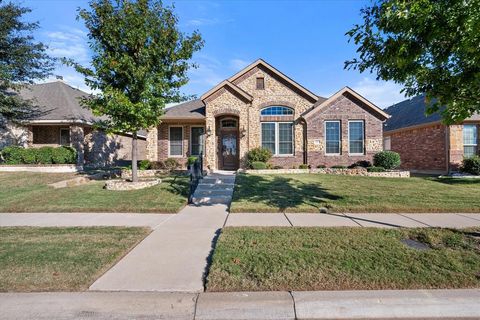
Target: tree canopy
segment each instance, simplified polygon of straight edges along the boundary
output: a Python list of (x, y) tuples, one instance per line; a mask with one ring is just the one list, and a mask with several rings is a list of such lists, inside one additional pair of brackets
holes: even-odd
[(378, 79), (396, 81), (404, 86), (403, 92), (408, 96), (425, 94), (428, 104), (428, 113), (441, 112), (445, 123), (449, 124), (459, 122), (480, 111), (480, 0), (374, 0), (372, 4), (361, 10), (363, 23), (355, 25), (347, 34), (358, 47), (359, 57), (345, 62), (345, 67), (356, 69), (362, 72), (369, 71), (375, 73)]
[(16, 121), (23, 120), (31, 116), (34, 110), (30, 103), (21, 99), (13, 93), (26, 85), (31, 84), (36, 80), (48, 77), (53, 69), (54, 61), (46, 52), (47, 47), (43, 43), (35, 41), (32, 32), (40, 26), (37, 22), (26, 22), (22, 19), (25, 14), (31, 11), (30, 9), (11, 2), (5, 3), (0, 0), (0, 118)]

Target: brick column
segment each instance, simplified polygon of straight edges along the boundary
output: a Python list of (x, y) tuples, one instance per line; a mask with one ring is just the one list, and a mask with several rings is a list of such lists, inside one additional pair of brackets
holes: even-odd
[(463, 125), (451, 125), (448, 130), (449, 134), (449, 172), (454, 171), (458, 171), (463, 159), (464, 152), (463, 147)]
[[(27, 126), (26, 129), (26, 147), (32, 147), (33, 143), (33, 130), (32, 126)], [(24, 145), (25, 147), (25, 144)]]
[(83, 166), (85, 161), (84, 146), (85, 142), (84, 141), (84, 132), (83, 127), (76, 125), (71, 125), (70, 128), (70, 143), (73, 148), (77, 151), (77, 165), (82, 166)]
[(152, 161), (158, 161), (158, 129), (159, 128), (156, 127), (149, 129), (147, 133), (146, 146), (146, 156), (147, 160)]

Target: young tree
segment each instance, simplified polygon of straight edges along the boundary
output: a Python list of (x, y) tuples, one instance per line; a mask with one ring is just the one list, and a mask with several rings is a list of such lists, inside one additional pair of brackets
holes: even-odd
[(108, 131), (132, 132), (132, 181), (137, 182), (137, 130), (150, 128), (158, 125), (166, 103), (180, 101), (187, 98), (180, 93), (179, 88), (188, 82), (187, 70), (195, 65), (189, 62), (194, 52), (201, 49), (203, 42), (198, 32), (186, 35), (179, 31), (177, 24), (178, 20), (172, 7), (163, 6), (161, 0), (91, 0), (90, 10), (84, 9), (79, 10), (79, 18), (83, 19), (88, 30), (89, 46), (93, 54), (90, 68), (65, 60), (85, 76), (87, 85), (100, 93), (83, 101), (96, 115), (105, 115), (107, 119), (104, 124)]
[[(428, 113), (441, 111), (445, 123), (454, 123), (463, 120), (480, 110), (480, 0), (374, 0), (371, 5), (361, 10), (364, 24), (356, 25), (347, 34), (358, 47), (359, 57), (346, 62), (344, 67), (358, 69), (361, 73), (368, 70), (377, 74), (377, 79), (392, 80), (403, 85), (407, 96), (425, 94), (429, 104)], [(444, 110), (441, 106), (447, 106)]]
[(31, 11), (29, 8), (22, 7), (11, 2), (5, 3), (0, 0), (0, 120), (2, 125), (3, 120), (18, 121), (26, 119), (33, 114), (34, 109), (30, 103), (21, 99), (16, 95), (11, 93), (19, 90), (26, 85), (31, 84), (37, 79), (44, 79), (50, 75), (54, 65), (54, 60), (49, 57), (46, 53), (46, 46), (40, 42), (36, 42), (32, 36), (32, 32), (39, 27), (38, 22), (26, 22), (22, 20), (22, 16)]

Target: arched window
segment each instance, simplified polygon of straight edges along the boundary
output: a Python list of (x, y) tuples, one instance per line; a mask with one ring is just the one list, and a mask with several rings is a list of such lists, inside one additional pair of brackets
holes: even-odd
[(293, 109), (283, 106), (271, 106), (261, 110), (261, 115), (264, 116), (287, 116), (292, 115), (294, 114)]
[(237, 121), (234, 119), (225, 119), (221, 121), (221, 127), (224, 128), (236, 128), (237, 126)]

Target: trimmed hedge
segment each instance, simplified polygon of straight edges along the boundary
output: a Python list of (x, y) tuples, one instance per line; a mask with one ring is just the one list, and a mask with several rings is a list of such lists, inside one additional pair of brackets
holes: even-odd
[(3, 163), (6, 164), (16, 165), (25, 164), (75, 164), (77, 159), (77, 153), (75, 149), (66, 146), (58, 147), (24, 148), (16, 146), (8, 146), (3, 149), (0, 154)]
[(266, 163), (265, 162), (257, 161), (256, 161), (251, 163), (251, 167), (256, 170), (260, 170), (268, 168), (267, 167)]
[(370, 166), (371, 167), (367, 167), (367, 172), (385, 172), (386, 170), (386, 169), (382, 167)]
[(465, 158), (462, 163), (461, 170), (462, 171), (471, 174), (476, 175), (480, 175), (480, 156), (473, 156), (471, 157)]
[(254, 169), (253, 167), (253, 163), (256, 162), (260, 162), (267, 163), (270, 159), (272, 156), (272, 152), (268, 149), (260, 147), (259, 148), (255, 148), (248, 151), (246, 156), (247, 164), (250, 167)]
[(376, 153), (374, 156), (374, 166), (378, 167), (382, 167), (388, 170), (394, 169), (400, 166), (401, 162), (400, 156), (398, 153), (391, 151), (383, 151)]

